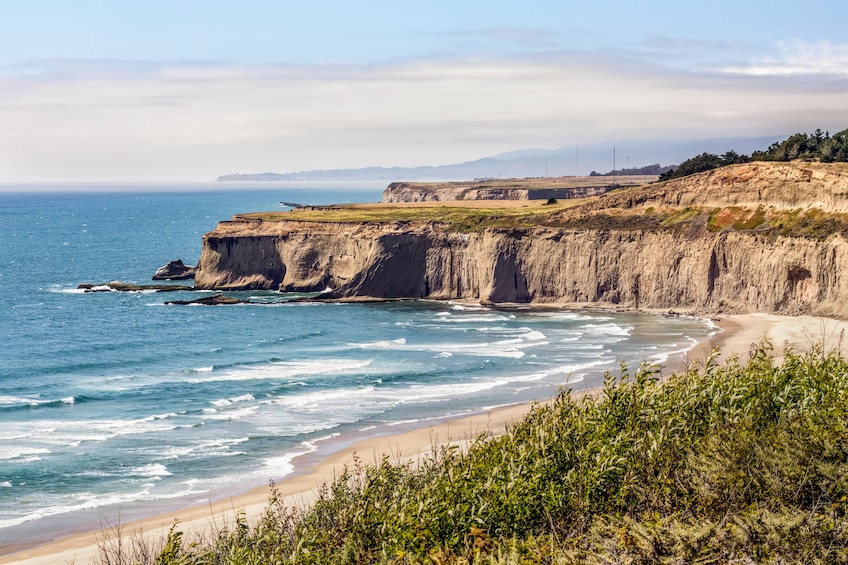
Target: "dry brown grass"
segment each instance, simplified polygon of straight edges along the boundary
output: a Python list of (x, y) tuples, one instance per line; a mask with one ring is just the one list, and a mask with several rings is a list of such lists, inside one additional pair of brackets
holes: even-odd
[(265, 222), (296, 221), (301, 222), (358, 223), (426, 222), (442, 224), (461, 230), (485, 226), (530, 226), (544, 223), (544, 218), (584, 203), (587, 199), (572, 199), (550, 204), (540, 200), (528, 201), (503, 200), (491, 201), (461, 201), (387, 204), (380, 203), (343, 205), (322, 207), (306, 207), (284, 212), (267, 212), (239, 215), (235, 219), (259, 219)]

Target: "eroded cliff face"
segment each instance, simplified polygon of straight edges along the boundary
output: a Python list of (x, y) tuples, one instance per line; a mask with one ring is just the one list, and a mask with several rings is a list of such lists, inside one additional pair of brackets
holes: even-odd
[(532, 188), (513, 186), (490, 186), (483, 182), (475, 183), (391, 183), (383, 193), (382, 203), (413, 203), (464, 200), (526, 200), (571, 199), (586, 198), (603, 194), (615, 188), (610, 184), (602, 184), (586, 186), (564, 187), (549, 187), (541, 186)]
[[(205, 237), (195, 283), (199, 289), (278, 289), (284, 291), (330, 291), (322, 296), (335, 299), (400, 298), (467, 299), (488, 303), (538, 303), (607, 304), (646, 308), (682, 308), (711, 312), (767, 312), (848, 317), (848, 220), (838, 215), (848, 210), (848, 167), (813, 164), (751, 164), (712, 172), (679, 181), (612, 193), (551, 215), (546, 227), (490, 228), (464, 233), (431, 222), (349, 223), (244, 220), (223, 223)], [(792, 237), (764, 225), (737, 232), (735, 228), (709, 229), (704, 219), (716, 206), (781, 209), (825, 210), (836, 227), (817, 237)], [(698, 219), (682, 228), (657, 225), (643, 229), (602, 229), (604, 214), (628, 214), (644, 218), (656, 206), (668, 209), (699, 207)], [(555, 227), (565, 213), (590, 218), (596, 208), (602, 214), (579, 225), (593, 228)]]
[(649, 308), (686, 308), (715, 312), (767, 312), (848, 317), (848, 242), (836, 235), (824, 241), (740, 233), (704, 233), (682, 240), (680, 234), (637, 231), (531, 229), (487, 230), (469, 234), (444, 232), (431, 225), (373, 226), (275, 222), (267, 226), (252, 226), (251, 235), (237, 235), (237, 223), (207, 234), (195, 283), (198, 288), (235, 289), (277, 289), (285, 291), (318, 291), (332, 287), (326, 298), (401, 298), (470, 299), (488, 303), (600, 303)]

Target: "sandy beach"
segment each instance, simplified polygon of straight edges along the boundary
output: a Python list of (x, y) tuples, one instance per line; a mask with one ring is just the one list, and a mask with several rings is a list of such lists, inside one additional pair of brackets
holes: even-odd
[[(308, 504), (321, 484), (332, 479), (333, 475), (345, 465), (354, 462), (354, 455), (367, 463), (378, 460), (385, 454), (395, 458), (416, 458), (430, 451), (434, 445), (450, 442), (464, 442), (486, 432), (497, 436), (509, 424), (521, 418), (530, 408), (531, 404), (519, 404), (464, 418), (434, 423), (428, 426), (396, 425), (389, 435), (352, 439), (330, 454), (312, 453), (294, 462), (299, 471), (277, 482), (278, 491), (287, 501), (295, 505)], [(6, 547), (0, 550), (0, 564), (17, 563), (32, 565), (65, 563), (88, 564), (99, 555), (99, 545), (114, 539), (118, 529), (125, 540), (142, 535), (153, 540), (159, 540), (177, 520), (186, 535), (208, 533), (234, 521), (237, 512), (244, 511), (248, 518), (258, 516), (266, 506), (270, 487), (262, 486), (240, 495), (124, 524), (102, 531), (71, 535), (31, 548)], [(820, 342), (828, 350), (840, 347), (848, 322), (811, 316), (791, 317), (762, 314), (717, 316), (715, 323), (722, 330), (709, 341), (699, 344), (689, 352), (686, 359), (671, 360), (663, 372), (667, 375), (691, 362), (703, 362), (714, 348), (720, 348), (724, 359), (736, 354), (744, 361), (752, 345), (767, 337), (774, 346), (776, 356), (781, 358), (787, 346), (801, 352)]]

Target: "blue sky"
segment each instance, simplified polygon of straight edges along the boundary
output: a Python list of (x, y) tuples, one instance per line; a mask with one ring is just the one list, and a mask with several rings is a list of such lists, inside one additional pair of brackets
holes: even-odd
[(347, 1), (299, 2), (270, 1), (12, 2), (0, 0), (0, 181), (210, 180), (227, 172), (295, 171), (318, 168), (456, 163), (514, 149), (642, 139), (756, 136), (848, 127), (848, 2), (664, 2)]

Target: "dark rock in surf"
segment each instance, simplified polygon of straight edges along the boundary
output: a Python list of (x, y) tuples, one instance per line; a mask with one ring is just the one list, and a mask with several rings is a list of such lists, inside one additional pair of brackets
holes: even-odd
[(234, 298), (220, 294), (188, 301), (178, 300), (165, 302), (165, 304), (172, 305), (207, 305), (211, 306), (224, 305), (247, 304), (251, 302), (247, 300)]
[(165, 292), (188, 291), (194, 291), (193, 287), (178, 285), (138, 285), (116, 281), (99, 284), (83, 283), (79, 284), (77, 288), (87, 293), (106, 292), (139, 292), (146, 291)]
[(196, 267), (194, 266), (185, 265), (180, 258), (177, 260), (168, 262), (167, 264), (159, 268), (152, 277), (153, 280), (181, 280), (194, 279), (195, 275)]

